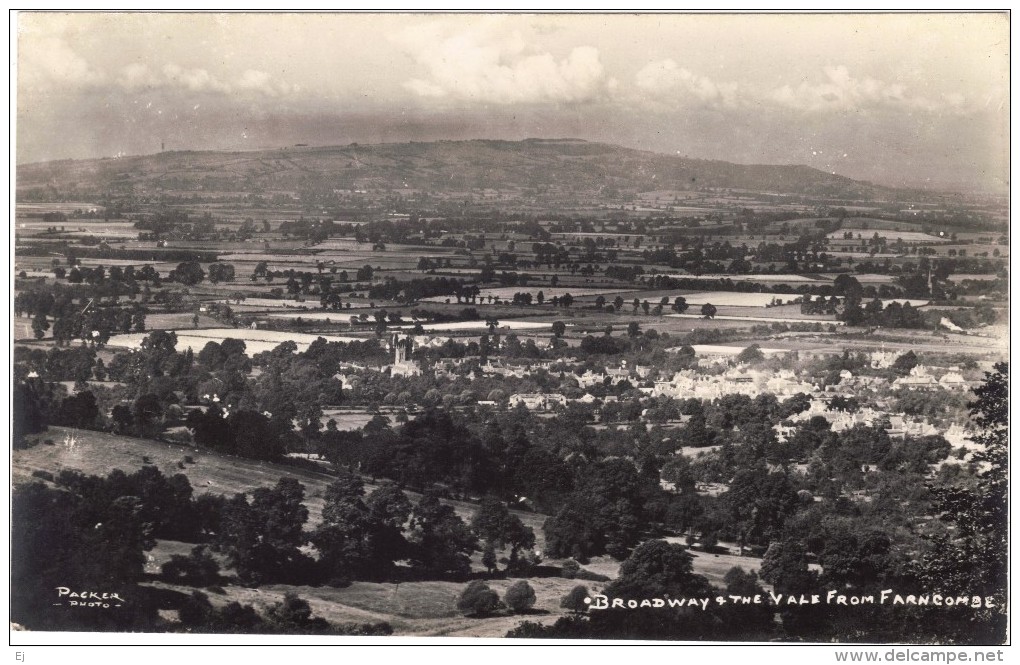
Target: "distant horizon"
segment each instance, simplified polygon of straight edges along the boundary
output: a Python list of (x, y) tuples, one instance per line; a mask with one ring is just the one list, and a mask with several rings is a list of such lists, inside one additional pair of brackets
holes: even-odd
[(163, 141), (174, 150), (270, 150), (301, 143), (320, 145), (474, 139), (508, 140), (569, 136), (636, 149), (741, 164), (802, 164), (824, 172), (891, 187), (1005, 192), (1009, 179), (1009, 16), (1007, 12), (774, 14), (415, 13), (33, 12), (17, 13), (16, 160), (19, 164), (154, 153)]
[[(345, 143), (297, 143), (293, 144), (227, 148), (180, 148), (168, 147), (164, 150), (116, 155), (106, 155), (91, 157), (70, 157), (37, 161), (15, 162), (18, 167), (40, 165), (51, 163), (99, 161), (151, 157), (166, 153), (254, 153), (267, 151), (305, 148), (312, 149), (349, 148), (354, 145), (365, 146), (476, 142), (500, 142), (513, 143), (536, 142), (579, 142), (605, 145), (670, 157), (708, 162), (718, 162), (748, 166), (802, 167), (825, 173), (822, 169), (802, 162), (742, 162), (724, 159), (664, 152), (606, 141), (567, 136), (552, 137), (529, 137), (518, 139), (490, 138), (468, 138), (420, 140), (356, 141)], [(827, 174), (849, 179), (859, 183), (892, 189), (913, 189), (930, 192), (950, 194), (954, 193), (998, 196), (1008, 193), (961, 186), (926, 184), (892, 184), (859, 178), (836, 171)]]

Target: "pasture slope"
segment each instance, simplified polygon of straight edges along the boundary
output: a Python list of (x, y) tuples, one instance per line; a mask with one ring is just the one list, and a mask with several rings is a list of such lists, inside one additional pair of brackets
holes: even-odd
[[(456, 601), (465, 583), (441, 581), (386, 583), (357, 582), (345, 588), (269, 585), (254, 589), (231, 583), (223, 585), (224, 594), (209, 593), (211, 602), (220, 605), (236, 600), (263, 609), (279, 601), (290, 590), (309, 601), (315, 614), (333, 622), (389, 621), (397, 635), (476, 637), (502, 637), (523, 620), (551, 623), (565, 613), (558, 601), (579, 582), (597, 591), (606, 583), (577, 581), (558, 577), (542, 577), (528, 580), (538, 596), (533, 614), (466, 619), (456, 610)], [(12, 483), (16, 486), (38, 480), (31, 475), (36, 470), (56, 474), (67, 468), (102, 476), (117, 468), (131, 473), (149, 462), (166, 475), (185, 473), (196, 493), (232, 494), (274, 485), (280, 477), (293, 477), (303, 484), (310, 518), (306, 528), (312, 528), (320, 521), (325, 489), (332, 480), (331, 475), (289, 465), (257, 461), (176, 444), (90, 431), (78, 431), (53, 426), (38, 437), (55, 442), (12, 452)], [(753, 557), (694, 552), (694, 570), (719, 585), (729, 568), (738, 564), (746, 570), (758, 570), (761, 560)], [(160, 541), (148, 555), (147, 572), (158, 573), (160, 566), (174, 554), (186, 554), (192, 545), (173, 541)], [(541, 527), (547, 516), (539, 513), (513, 511), (536, 535), (536, 550), (544, 549), (544, 538)], [(611, 578), (617, 576), (620, 563), (608, 557), (596, 557), (584, 568)], [(475, 510), (474, 503), (445, 499), (464, 520), (470, 520)], [(490, 587), (502, 596), (514, 579), (489, 580)], [(472, 559), (472, 571), (483, 572), (479, 552)], [(174, 587), (155, 580), (151, 584), (190, 593), (190, 588)], [(545, 560), (544, 565), (559, 566), (563, 560)], [(370, 493), (379, 486), (366, 481), (366, 491)], [(73, 447), (63, 443), (69, 434), (75, 440)], [(186, 454), (195, 460), (180, 468)], [(412, 502), (420, 497), (408, 491)]]

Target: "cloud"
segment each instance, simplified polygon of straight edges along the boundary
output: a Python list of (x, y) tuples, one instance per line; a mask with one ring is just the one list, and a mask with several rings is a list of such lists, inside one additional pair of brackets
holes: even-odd
[(102, 84), (106, 78), (103, 73), (94, 68), (62, 39), (57, 37), (48, 37), (35, 41), (22, 43), (19, 52), (19, 75), (24, 83), (44, 88), (53, 87), (83, 87)]
[(607, 77), (597, 49), (590, 46), (576, 46), (564, 57), (558, 59), (519, 31), (506, 33), (498, 19), (481, 21), (468, 27), (460, 25), (458, 30), (440, 21), (403, 31), (393, 38), (426, 72), (426, 76), (409, 79), (403, 83), (404, 87), (419, 96), (499, 104), (595, 101), (606, 96), (617, 86), (615, 80)]
[(771, 108), (792, 109), (807, 113), (889, 110), (913, 112), (965, 114), (976, 110), (976, 103), (957, 92), (931, 97), (912, 94), (905, 85), (866, 77), (854, 77), (846, 66), (829, 66), (822, 69), (824, 80), (816, 83), (804, 81), (797, 85), (786, 85), (771, 89), (747, 83), (718, 82), (682, 67), (670, 58), (648, 63), (636, 73), (634, 81), (641, 102), (654, 108), (661, 108), (664, 104), (721, 109)]
[(277, 79), (267, 72), (251, 69), (233, 76), (214, 73), (204, 68), (187, 68), (171, 62), (160, 67), (141, 60), (116, 68), (103, 69), (83, 57), (61, 37), (51, 36), (22, 40), (19, 45), (18, 66), (19, 84), (24, 92), (48, 94), (54, 90), (88, 90), (109, 93), (119, 90), (134, 92), (142, 90), (183, 90), (193, 93), (209, 93), (221, 95), (256, 95), (276, 97), (297, 91), (299, 87)]
[(173, 85), (185, 88), (193, 92), (205, 92), (210, 91), (214, 92), (227, 93), (231, 91), (230, 86), (222, 82), (203, 68), (185, 69), (173, 64), (168, 64), (163, 67), (162, 72), (167, 82)]
[(652, 109), (678, 106), (733, 110), (755, 108), (791, 109), (807, 113), (842, 112), (880, 110), (911, 112), (965, 114), (978, 110), (978, 100), (968, 98), (959, 92), (947, 93), (935, 97), (912, 94), (905, 85), (867, 77), (857, 78), (844, 66), (829, 66), (822, 69), (824, 80), (817, 82), (804, 81), (795, 86), (785, 85), (772, 89), (748, 83), (719, 82), (682, 67), (671, 58), (648, 63), (637, 72), (634, 79), (635, 99)]
[(276, 80), (267, 72), (248, 69), (236, 78), (226, 81), (201, 68), (183, 68), (173, 63), (165, 65), (157, 73), (144, 63), (133, 63), (122, 68), (114, 83), (128, 91), (164, 89), (183, 89), (193, 93), (240, 94), (246, 93), (275, 97), (297, 91), (297, 86)]
[(857, 111), (881, 108), (912, 109), (931, 112), (948, 111), (967, 111), (967, 99), (959, 93), (946, 94), (936, 99), (909, 94), (904, 84), (890, 83), (868, 77), (856, 79), (845, 66), (829, 66), (822, 69), (826, 80), (815, 84), (804, 82), (795, 87), (787, 85), (772, 90), (766, 97), (771, 101), (788, 108), (809, 112), (826, 111)]
[(236, 84), (238, 89), (247, 91), (256, 92), (268, 96), (275, 97), (297, 91), (298, 86), (288, 84), (284, 82), (274, 80), (272, 76), (265, 72), (257, 70), (246, 70), (241, 76)]
[(696, 103), (707, 106), (734, 107), (738, 106), (738, 87), (736, 83), (719, 83), (681, 67), (672, 58), (651, 62), (638, 71), (635, 77), (635, 86), (654, 100), (673, 101), (684, 103)]
[(147, 65), (140, 63), (134, 63), (124, 67), (121, 71), (120, 75), (116, 80), (117, 85), (128, 90), (134, 90), (155, 87), (161, 84), (160, 78), (154, 73), (150, 69)]

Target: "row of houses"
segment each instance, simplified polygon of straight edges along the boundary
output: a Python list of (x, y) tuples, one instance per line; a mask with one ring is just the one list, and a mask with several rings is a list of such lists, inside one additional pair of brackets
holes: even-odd
[[(815, 398), (811, 400), (810, 408), (789, 418), (792, 423), (801, 423), (817, 416), (825, 418), (834, 432), (842, 432), (859, 425), (870, 427), (885, 426), (891, 437), (902, 438), (907, 435), (917, 437), (924, 436), (943, 435), (952, 446), (964, 445), (969, 439), (969, 434), (961, 425), (954, 423), (946, 430), (940, 429), (923, 418), (907, 416), (903, 414), (893, 414), (871, 408), (864, 408), (854, 412), (832, 410), (824, 399)], [(797, 426), (790, 426), (777, 425), (774, 429), (782, 442)]]
[(774, 394), (778, 397), (789, 397), (799, 393), (812, 394), (820, 392), (817, 385), (799, 379), (792, 370), (782, 370), (778, 372), (770, 372), (741, 367), (734, 367), (719, 375), (700, 374), (692, 370), (685, 370), (678, 372), (668, 381), (655, 381), (653, 387), (644, 389), (651, 396), (666, 396), (678, 398), (717, 399), (730, 394), (742, 394), (753, 398), (764, 393)]
[(950, 370), (936, 380), (927, 368), (919, 365), (913, 368), (908, 375), (895, 380), (892, 384), (894, 388), (901, 388), (911, 390), (933, 390), (940, 389), (966, 391), (972, 387), (971, 382), (966, 381), (958, 371)]

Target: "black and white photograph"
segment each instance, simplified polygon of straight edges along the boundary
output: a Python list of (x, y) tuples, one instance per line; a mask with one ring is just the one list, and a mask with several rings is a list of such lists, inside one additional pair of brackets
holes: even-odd
[(74, 643), (73, 634), (117, 644), (133, 635), (172, 644), (204, 639), (376, 644), (650, 644), (869, 645), (880, 660), (918, 660), (891, 645), (966, 648), (989, 661), (1009, 643), (1009, 378), (1010, 12), (358, 12), (24, 11), (11, 13), (10, 353), (10, 644)]

